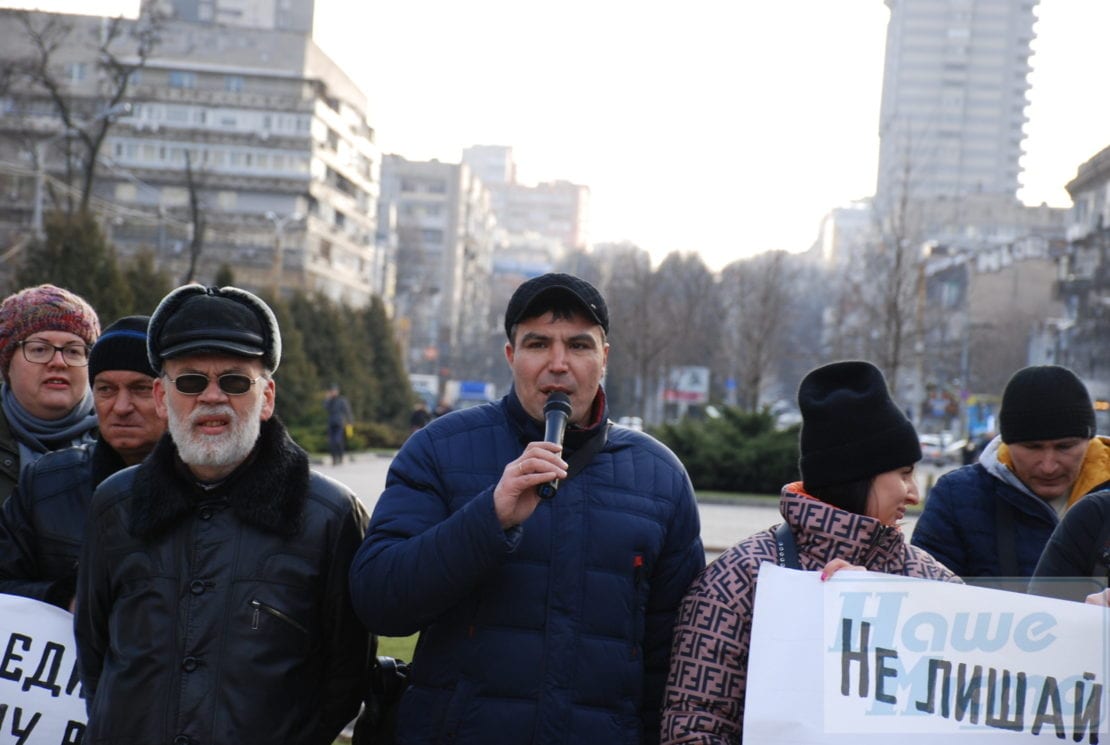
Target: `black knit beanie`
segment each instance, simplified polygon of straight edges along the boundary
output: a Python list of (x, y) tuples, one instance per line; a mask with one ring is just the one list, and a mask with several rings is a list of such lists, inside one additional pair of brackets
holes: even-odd
[(798, 403), (802, 418), (799, 468), (806, 491), (856, 481), (916, 463), (922, 456), (919, 439), (913, 425), (890, 397), (886, 381), (880, 370), (870, 363), (861, 361), (845, 361), (825, 365), (807, 374), (798, 388)]
[(1082, 381), (1070, 369), (1055, 365), (1025, 367), (1011, 377), (1004, 390), (999, 417), (1001, 438), (1005, 444), (1076, 437), (1087, 439), (1095, 435), (1095, 414), (1089, 393)]
[(88, 374), (90, 383), (94, 383), (97, 373), (106, 370), (125, 370), (138, 372), (154, 378), (156, 374), (150, 364), (147, 354), (147, 330), (150, 316), (137, 316), (122, 317), (105, 329), (93, 347), (89, 357)]

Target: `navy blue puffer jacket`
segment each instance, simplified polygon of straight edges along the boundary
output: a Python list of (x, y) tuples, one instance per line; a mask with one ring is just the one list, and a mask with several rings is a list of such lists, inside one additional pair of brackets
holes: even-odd
[(981, 463), (962, 467), (942, 476), (930, 491), (922, 514), (913, 531), (912, 544), (926, 551), (965, 580), (1002, 577), (998, 539), (996, 506), (1000, 500), (1013, 516), (1014, 530), (1014, 549), (1020, 577), (1032, 576), (1043, 549), (1059, 520), (1055, 511), (1043, 500), (1024, 492), (994, 476)]
[(697, 510), (690, 481), (682, 465), (667, 448), (643, 433), (612, 426), (605, 447), (522, 525), (503, 532), (495, 515), (492, 493), (504, 469), (538, 433), (512, 393), (501, 401), (443, 416), (411, 436), (394, 460), (366, 538), (351, 568), (352, 597), (358, 614), (372, 631), (386, 635), (421, 634), (399, 715), (398, 743), (506, 743), (638, 743), (658, 741), (658, 716), (676, 610), (690, 582), (705, 565)]
[[(957, 469), (941, 477), (929, 493), (923, 512), (913, 531), (912, 544), (927, 551), (966, 581), (1015, 575), (1021, 578), (1030, 578), (1050, 537), (1060, 520), (1054, 507), (1028, 489), (1000, 459), (1001, 439), (996, 437), (982, 453), (978, 463)], [(1109, 486), (1110, 442), (1098, 436), (1088, 447), (1069, 501), (1074, 502), (1085, 494)], [(1025, 592), (1025, 583), (1001, 583), (1002, 588)], [(1016, 565), (1008, 571), (1003, 567), (1001, 556), (1010, 556)], [(1013, 526), (1000, 541), (999, 527)]]

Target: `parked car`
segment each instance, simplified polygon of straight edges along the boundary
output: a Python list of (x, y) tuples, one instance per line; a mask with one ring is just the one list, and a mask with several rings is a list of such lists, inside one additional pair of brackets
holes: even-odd
[(946, 433), (938, 434), (923, 433), (919, 435), (923, 460), (937, 466), (961, 463), (963, 447), (967, 444), (965, 439), (957, 439)]
[(641, 417), (637, 416), (622, 416), (617, 421), (618, 424), (637, 431), (643, 431), (643, 421)]

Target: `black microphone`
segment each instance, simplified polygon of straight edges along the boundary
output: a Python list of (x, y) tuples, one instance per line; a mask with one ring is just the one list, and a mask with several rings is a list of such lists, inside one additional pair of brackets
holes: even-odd
[[(569, 398), (565, 393), (557, 391), (550, 394), (544, 407), (545, 423), (544, 441), (561, 445), (563, 440), (566, 426), (572, 410)], [(538, 494), (541, 499), (549, 499), (555, 496), (560, 482), (556, 479), (548, 483), (542, 484), (538, 488)]]

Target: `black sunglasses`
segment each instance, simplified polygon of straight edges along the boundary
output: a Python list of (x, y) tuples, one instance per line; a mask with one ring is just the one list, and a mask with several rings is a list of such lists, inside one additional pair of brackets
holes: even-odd
[[(243, 374), (229, 373), (216, 377), (217, 385), (222, 392), (230, 396), (242, 395), (248, 392), (251, 388), (262, 376), (252, 378)], [(198, 396), (207, 389), (211, 380), (209, 376), (197, 373), (180, 374), (177, 378), (167, 378), (181, 394), (191, 396)]]

